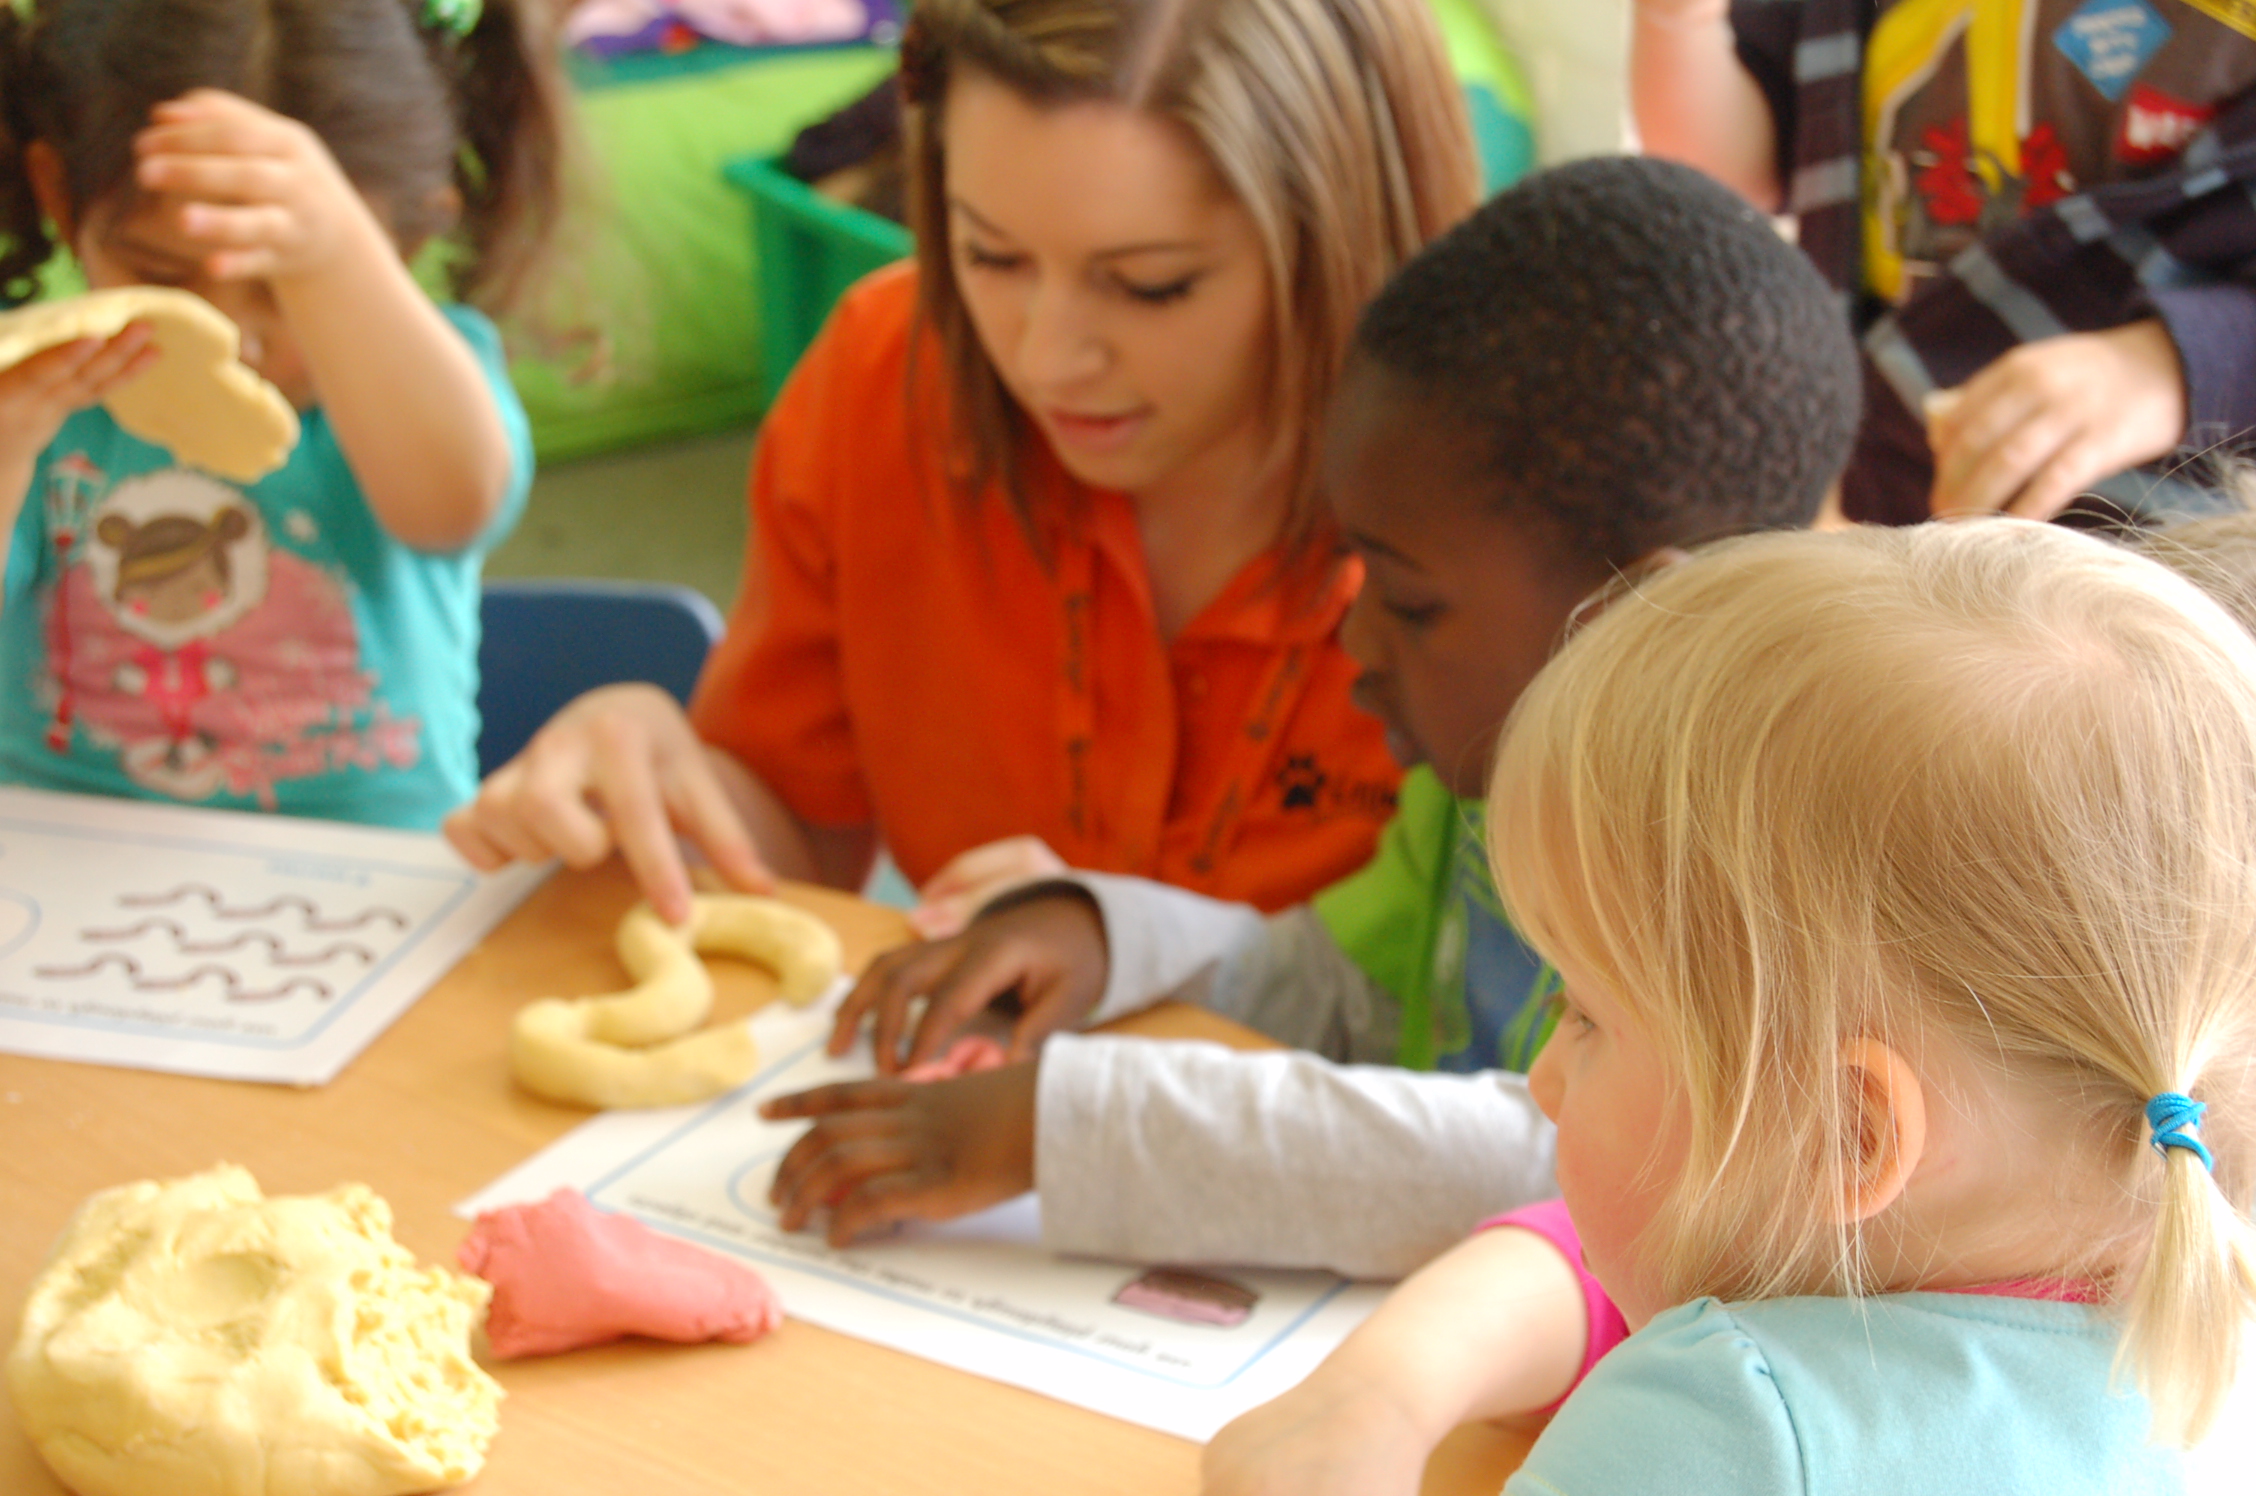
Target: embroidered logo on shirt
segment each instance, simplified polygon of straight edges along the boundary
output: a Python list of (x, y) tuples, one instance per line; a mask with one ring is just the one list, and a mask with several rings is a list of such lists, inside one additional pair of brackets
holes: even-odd
[(1396, 799), (1392, 785), (1384, 781), (1360, 781), (1342, 778), (1325, 768), (1315, 753), (1289, 753), (1269, 779), (1278, 794), (1278, 809), (1303, 814), (1325, 821), (1347, 816), (1383, 819), (1392, 813)]
[(2216, 114), (2216, 107), (2180, 100), (2142, 83), (2131, 89), (2113, 149), (2118, 159), (2135, 164), (2152, 164), (2175, 159), (2191, 139), (2203, 129)]
[(2091, 0), (2068, 18), (2053, 34), (2053, 43), (2110, 103), (2120, 100), (2144, 66), (2172, 35), (2172, 29), (2147, 0)]
[(1314, 810), (1330, 777), (1319, 767), (1314, 755), (1290, 755), (1276, 777), (1280, 788), (1283, 808), (1290, 810)]

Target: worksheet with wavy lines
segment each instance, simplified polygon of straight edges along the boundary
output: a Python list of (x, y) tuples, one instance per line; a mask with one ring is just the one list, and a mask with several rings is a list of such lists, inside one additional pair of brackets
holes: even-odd
[(546, 869), (519, 869), (491, 878), (473, 873), (435, 836), (332, 823), (0, 788), (0, 1051), (226, 1078), (316, 1086), (332, 1078), (537, 885)]

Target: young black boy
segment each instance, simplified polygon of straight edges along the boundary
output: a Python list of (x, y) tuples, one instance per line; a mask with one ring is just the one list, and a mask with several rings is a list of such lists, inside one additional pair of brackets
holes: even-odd
[[(1541, 174), (1501, 195), (1406, 266), (1367, 309), (1332, 411), (1321, 476), (1339, 535), (1367, 572), (1342, 640), (1364, 667), (1358, 693), (1413, 771), (1374, 863), (1304, 906), (1273, 917), (1140, 880), (1087, 874), (1012, 893), (956, 938), (900, 951), (874, 965), (840, 1014), (836, 1048), (873, 1012), (881, 1070), (895, 1070), (911, 998), (928, 999), (907, 1059), (928, 1059), (973, 1014), (1008, 992), (1018, 1000), (1015, 1047), (1170, 996), (1192, 999), (1297, 1048), (1289, 1054), (1057, 1034), (1034, 1061), (924, 1087), (887, 1077), (772, 1101), (766, 1115), (817, 1119), (780, 1165), (772, 1197), (793, 1230), (824, 1208), (834, 1242), (901, 1219), (954, 1217), (1041, 1184), (1046, 1243), (1060, 1251), (1143, 1259), (1323, 1266), (1369, 1277), (1408, 1272), (1490, 1214), (1553, 1194), (1549, 1128), (1527, 1095), (1522, 1073), (1544, 1035), (1540, 966), (1505, 923), (1476, 841), (1478, 795), (1500, 724), (1589, 597), (1676, 549), (1735, 532), (1808, 525), (1846, 457), (1859, 409), (1856, 355), (1824, 284), (1757, 212), (1696, 172), (1634, 158), (1586, 161)], [(1325, 786), (1309, 784), (1310, 813), (1322, 813)]]

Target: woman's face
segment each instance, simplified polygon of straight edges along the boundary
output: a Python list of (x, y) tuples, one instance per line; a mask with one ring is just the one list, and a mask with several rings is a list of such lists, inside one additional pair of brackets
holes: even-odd
[(978, 336), (1002, 381), (1076, 478), (1136, 496), (1195, 470), (1257, 461), (1266, 444), (1262, 399), (1272, 338), (1268, 270), (1255, 225), (1185, 128), (1114, 102), (1038, 105), (974, 70), (952, 78), (943, 118), (950, 252), (962, 297)]

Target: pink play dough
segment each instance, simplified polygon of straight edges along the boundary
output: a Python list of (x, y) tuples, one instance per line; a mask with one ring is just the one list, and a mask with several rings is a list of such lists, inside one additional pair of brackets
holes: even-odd
[(914, 1083), (926, 1083), (947, 1080), (1000, 1067), (1007, 1062), (1008, 1053), (1004, 1046), (992, 1038), (981, 1036), (966, 1036), (959, 1039), (939, 1057), (905, 1069), (899, 1075), (902, 1080)]
[(628, 1216), (600, 1213), (577, 1190), (559, 1189), (540, 1204), (511, 1207), (481, 1215), (456, 1254), (462, 1267), (494, 1286), (486, 1331), (496, 1359), (557, 1353), (634, 1335), (684, 1343), (718, 1340), (748, 1344), (779, 1326), (784, 1316), (774, 1292), (755, 1271), (710, 1252), (660, 1235)]

